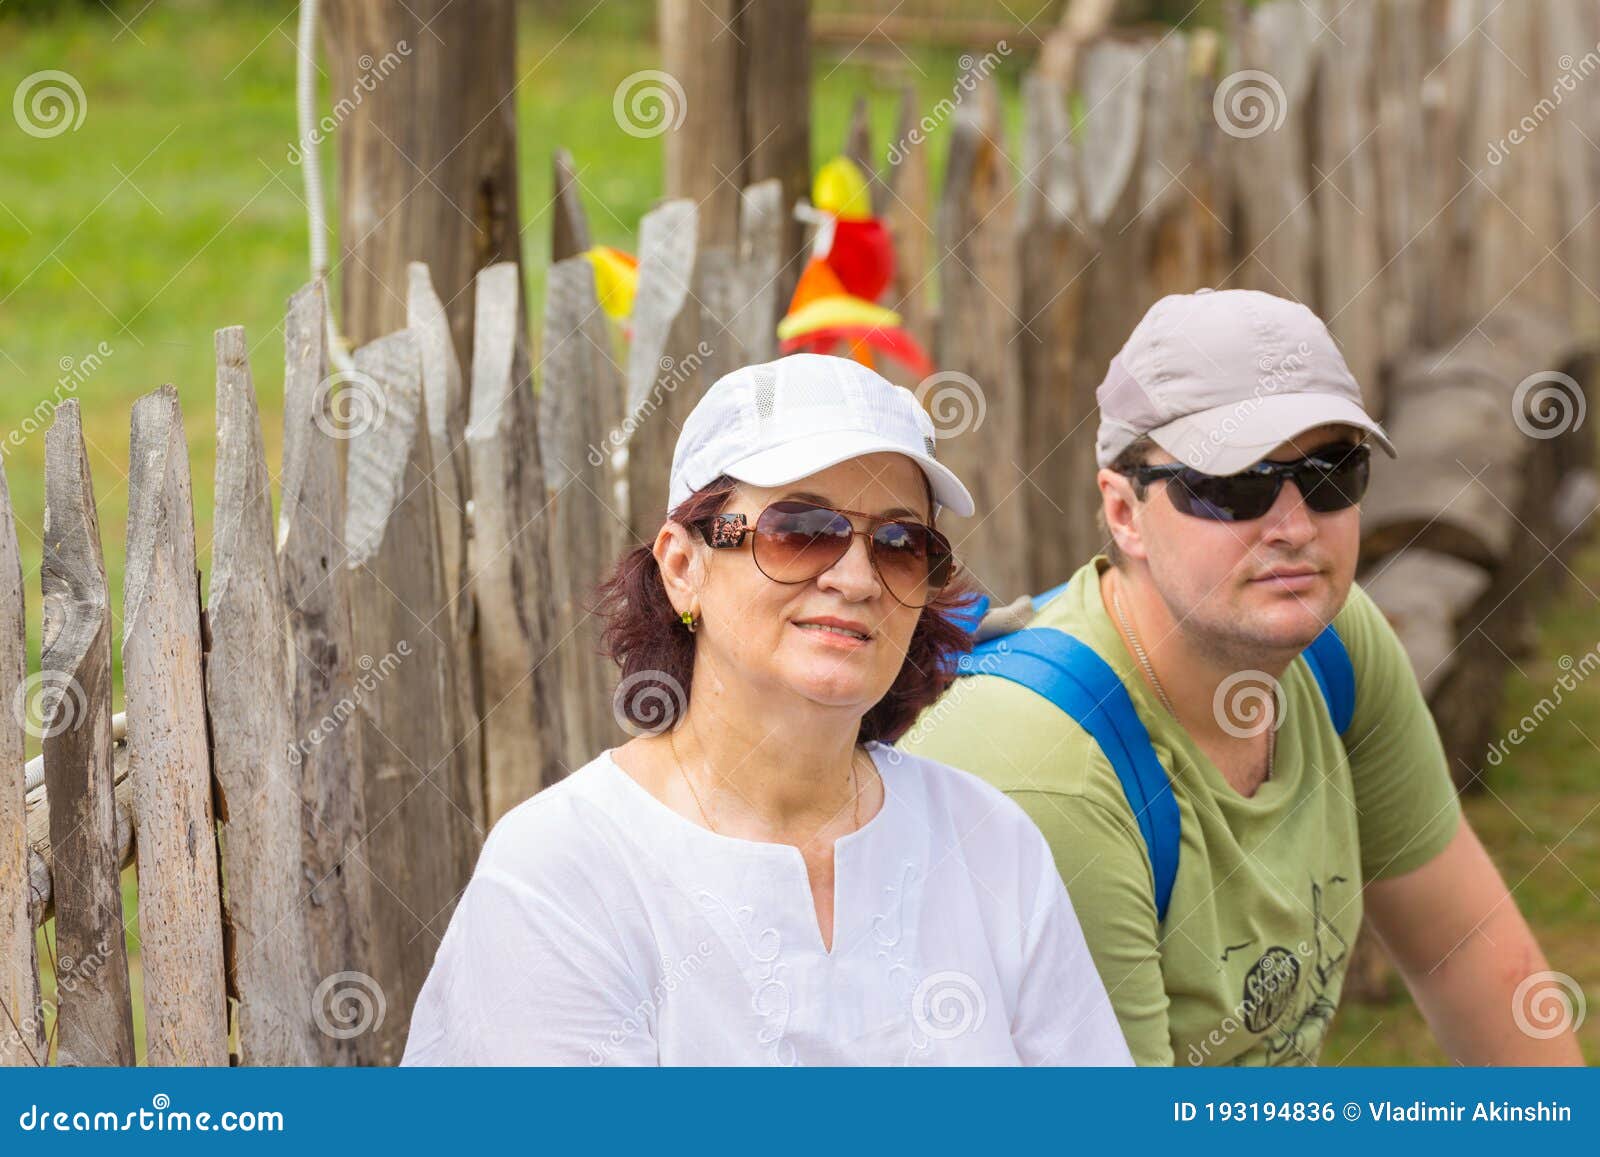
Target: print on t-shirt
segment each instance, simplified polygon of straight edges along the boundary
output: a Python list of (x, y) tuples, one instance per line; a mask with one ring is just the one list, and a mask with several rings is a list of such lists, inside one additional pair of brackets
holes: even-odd
[[(1247, 1053), (1235, 1058), (1233, 1064), (1315, 1064), (1324, 1036), (1336, 1010), (1349, 950), (1346, 940), (1324, 913), (1324, 889), (1313, 878), (1310, 883), (1313, 932), (1310, 942), (1302, 941), (1296, 950), (1276, 945), (1268, 947), (1248, 968), (1242, 981), (1241, 1018), (1247, 1030), (1262, 1037), (1266, 1055)], [(1336, 874), (1327, 879), (1330, 886), (1347, 883), (1347, 878)], [(1234, 944), (1222, 953), (1224, 963), (1242, 945)]]

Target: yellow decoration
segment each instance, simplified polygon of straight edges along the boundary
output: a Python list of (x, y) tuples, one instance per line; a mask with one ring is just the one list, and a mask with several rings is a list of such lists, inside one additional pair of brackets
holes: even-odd
[(631, 316), (638, 283), (637, 260), (627, 253), (609, 246), (594, 246), (583, 254), (594, 268), (597, 295), (600, 305), (608, 316), (619, 322)]
[(814, 180), (812, 201), (815, 207), (831, 214), (840, 220), (851, 221), (869, 220), (872, 215), (868, 183), (860, 168), (849, 159), (841, 156), (833, 159), (822, 166)]

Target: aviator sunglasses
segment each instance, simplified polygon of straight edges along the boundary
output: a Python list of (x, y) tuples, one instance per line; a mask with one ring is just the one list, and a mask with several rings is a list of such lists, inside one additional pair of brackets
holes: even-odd
[[(771, 581), (796, 585), (818, 577), (844, 557), (857, 534), (867, 538), (871, 566), (894, 599), (909, 607), (926, 607), (949, 581), (956, 567), (951, 545), (940, 532), (920, 522), (830, 507), (803, 500), (782, 500), (763, 508), (752, 528), (744, 514), (719, 514), (698, 524), (710, 545), (717, 549), (739, 548), (746, 535), (753, 535), (753, 557), (759, 571)], [(856, 531), (850, 515), (874, 524), (869, 531)]]
[(1339, 442), (1323, 446), (1304, 457), (1288, 462), (1260, 461), (1233, 475), (1212, 475), (1178, 463), (1134, 467), (1119, 471), (1144, 486), (1161, 478), (1169, 481), (1166, 491), (1174, 507), (1184, 514), (1215, 521), (1247, 521), (1262, 517), (1271, 509), (1286, 479), (1292, 479), (1310, 511), (1327, 514), (1358, 504), (1369, 481), (1370, 449), (1366, 443)]

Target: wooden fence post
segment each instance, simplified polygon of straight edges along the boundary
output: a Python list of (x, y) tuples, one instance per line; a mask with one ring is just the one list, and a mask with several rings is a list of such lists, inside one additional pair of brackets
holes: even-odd
[(57, 1057), (61, 1065), (124, 1066), (136, 1063), (113, 797), (111, 630), (107, 585), (91, 479), (83, 440), (78, 400), (69, 398), (58, 406), (46, 441), (46, 531), (41, 572), (44, 609), (40, 718), (42, 722), (45, 782), (48, 794), (58, 973), (73, 978), (70, 988), (58, 982)]
[[(284, 427), (278, 562), (290, 642), (290, 734), (299, 744), (315, 733), (322, 741), (305, 745), (297, 770), (302, 798), (299, 885), (306, 894), (302, 909), (313, 975), (320, 981), (371, 968), (371, 877), (359, 848), (366, 834), (361, 728), (348, 719), (355, 703), (349, 569), (345, 532), (346, 501), (341, 448), (333, 406), (336, 381), (327, 372), (325, 288), (319, 280), (303, 288), (290, 299), (285, 327)], [(348, 1065), (372, 1058), (373, 1038), (368, 1034), (321, 1034), (321, 1064)], [(363, 389), (359, 380), (347, 384), (351, 390)]]
[(1319, 281), (1317, 300), (1322, 315), (1363, 395), (1364, 404), (1375, 414), (1382, 413), (1383, 307), (1380, 223), (1384, 208), (1379, 198), (1378, 171), (1379, 143), (1378, 128), (1377, 5), (1349, 5), (1334, 13), (1326, 33), (1340, 46), (1337, 54), (1321, 54), (1313, 147)]
[(3, 460), (0, 460), (0, 1007), (0, 1066), (43, 1065), (46, 1057), (34, 927), (29, 896), (29, 851), (24, 794), (26, 747), (24, 720), (13, 710), (19, 696), (26, 694), (25, 591), (18, 542)]
[(226, 920), (230, 986), (238, 1002), (239, 1060), (247, 1065), (314, 1065), (323, 1061), (312, 1014), (313, 959), (304, 912), (313, 892), (302, 878), (300, 765), (314, 746), (334, 736), (294, 734), (287, 614), (274, 546), (270, 482), (243, 328), (217, 330), (216, 469), (213, 563), (207, 606), (206, 704), (209, 717), (227, 890)]
[(783, 186), (775, 177), (746, 187), (741, 193), (741, 222), (737, 268), (739, 304), (731, 320), (731, 329), (736, 333), (743, 359), (751, 363), (771, 361), (779, 355), (775, 319), (782, 315), (788, 303), (779, 296), (788, 271), (784, 265), (784, 217), (791, 215), (782, 202)]
[(1090, 506), (1077, 497), (1094, 479), (1095, 426), (1092, 391), (1086, 407), (1074, 387), (1074, 360), (1081, 341), (1079, 325), (1087, 313), (1084, 292), (1093, 252), (1084, 234), (1077, 165), (1064, 93), (1055, 82), (1037, 72), (1024, 79), (1023, 180), (1019, 184), (1020, 211), (1016, 239), (1021, 276), (1019, 311), (1024, 321), (1017, 335), (1024, 415), (1022, 436), (1028, 481), (1022, 492), (1026, 505), (1028, 560), (1027, 588), (1032, 592), (1053, 586), (1083, 563), (1081, 553), (1095, 536)]
[(521, 328), (520, 271), (514, 264), (503, 263), (481, 271), (477, 283), (476, 340), (467, 442), (474, 499), (474, 574), (482, 680), (482, 728), (489, 822), (568, 773), (561, 701), (565, 688), (555, 630), (549, 506), (525, 334)]
[(939, 208), (938, 231), (941, 319), (937, 355), (939, 369), (915, 390), (930, 414), (938, 439), (937, 456), (965, 480), (977, 506), (973, 517), (946, 525), (958, 555), (983, 592), (1004, 602), (1027, 592), (1026, 526), (1028, 481), (1023, 467), (1023, 410), (1015, 334), (1025, 321), (1017, 316), (1019, 273), (1015, 247), (1013, 186), (994, 81), (983, 77), (969, 100), (957, 107), (953, 116), (945, 185)]
[(642, 543), (652, 541), (665, 513), (670, 467), (678, 429), (656, 414), (663, 402), (659, 383), (664, 366), (687, 341), (686, 329), (696, 307), (689, 303), (690, 289), (695, 277), (698, 212), (693, 202), (677, 200), (662, 204), (643, 218), (640, 228), (639, 273), (627, 367), (627, 423), (629, 430), (626, 471), (632, 541)]
[(229, 1017), (224, 975), (217, 833), (213, 814), (190, 469), (176, 387), (167, 385), (137, 400), (132, 415), (122, 657), (134, 823), (138, 840), (139, 925), (148, 1064), (227, 1066)]
[(361, 722), (367, 837), (353, 857), (365, 863), (372, 876), (372, 976), (349, 978), (355, 984), (376, 983), (375, 1064), (391, 1065), (399, 1062), (414, 1004), (460, 892), (468, 879), (484, 834), (471, 813), (457, 717), (453, 643), (442, 568), (436, 503), (427, 480), (433, 470), (417, 346), (411, 331), (401, 331), (356, 350), (357, 378), (378, 402), (349, 433), (347, 534), (350, 554), (353, 637), (359, 670), (352, 696)]
[[(1094, 482), (1099, 419), (1096, 394), (1112, 360), (1150, 304), (1151, 224), (1141, 215), (1151, 48), (1147, 42), (1097, 41), (1081, 51), (1075, 67), (1086, 108), (1077, 160), (1085, 235), (1091, 250), (1079, 289), (1087, 312), (1077, 325), (1080, 338), (1073, 353), (1071, 427), (1062, 433), (1068, 444), (1068, 462), (1074, 481), (1064, 494), (1050, 496), (1068, 513), (1062, 521), (1069, 536), (1069, 559), (1085, 562), (1103, 543), (1095, 517), (1103, 504)], [(1067, 576), (1058, 574), (1043, 579), (1052, 585)]]
[(926, 139), (921, 130), (916, 89), (908, 85), (902, 92), (896, 139), (889, 149), (883, 218), (894, 245), (895, 267), (888, 305), (902, 315), (904, 328), (926, 349), (934, 348), (935, 323), (928, 293), (934, 270), (935, 233)]
[(1297, 300), (1316, 310), (1314, 267), (1317, 234), (1315, 209), (1308, 177), (1307, 105), (1321, 45), (1317, 35), (1321, 20), (1296, 3), (1270, 3), (1253, 9), (1231, 29), (1233, 69), (1222, 79), (1214, 94), (1214, 111), (1230, 142), (1237, 196), (1241, 210), (1241, 230), (1236, 236), (1237, 285)]
[(602, 625), (587, 608), (598, 582), (629, 548), (627, 519), (617, 505), (615, 453), (623, 444), (624, 382), (609, 349), (609, 323), (597, 306), (593, 267), (584, 259), (576, 256), (552, 265), (546, 286), (539, 430), (552, 515), (550, 544), (557, 616), (554, 627), (567, 677), (561, 701), (566, 717), (567, 759), (575, 768), (622, 739), (611, 703), (616, 669), (600, 652)]
[(567, 149), (562, 148), (555, 151), (552, 162), (552, 232), (551, 265), (583, 253), (591, 247), (589, 224), (582, 204), (573, 156)]
[(455, 645), (456, 684), (461, 733), (461, 757), (466, 767), (470, 810), (480, 825), (487, 826), (486, 771), (484, 766), (477, 665), (473, 659), (480, 642), (476, 637), (476, 600), (470, 584), (472, 539), (467, 512), (471, 493), (470, 456), (466, 441), (467, 401), (446, 310), (434, 289), (427, 265), (414, 261), (409, 269), (408, 326), (418, 342), (422, 367), (424, 400), (433, 460), (430, 483), (437, 502), (446, 597)]

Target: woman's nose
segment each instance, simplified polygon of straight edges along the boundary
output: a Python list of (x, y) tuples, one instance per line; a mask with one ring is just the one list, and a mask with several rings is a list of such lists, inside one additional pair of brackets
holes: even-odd
[(876, 572), (872, 564), (868, 536), (856, 532), (844, 555), (818, 578), (818, 585), (836, 590), (845, 597), (860, 600), (875, 597), (881, 590)]

